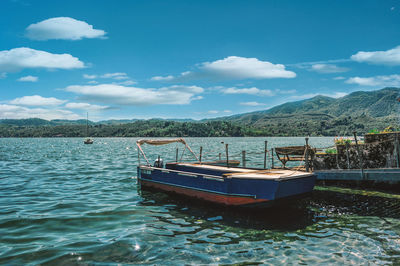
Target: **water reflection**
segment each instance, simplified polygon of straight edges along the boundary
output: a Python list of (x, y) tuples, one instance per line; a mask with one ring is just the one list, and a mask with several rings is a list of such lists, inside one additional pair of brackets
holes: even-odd
[[(137, 189), (144, 200), (138, 204), (145, 206), (162, 206), (168, 209), (168, 213), (179, 219), (183, 219), (190, 224), (195, 224), (199, 221), (203, 221), (205, 226), (213, 223), (227, 226), (261, 230), (280, 230), (291, 231), (304, 228), (316, 221), (314, 211), (307, 207), (310, 199), (308, 197), (288, 203), (282, 204), (268, 208), (260, 209), (251, 209), (232, 207), (209, 203), (204, 201), (189, 198), (148, 189), (140, 188)], [(166, 222), (161, 216), (159, 219)]]
[[(260, 230), (279, 230), (292, 231), (302, 229), (319, 221), (324, 220), (328, 220), (332, 217), (355, 215), (360, 216), (373, 216), (383, 219), (387, 218), (400, 219), (400, 201), (396, 196), (394, 198), (370, 195), (374, 192), (366, 192), (368, 195), (362, 195), (351, 193), (347, 190), (343, 192), (333, 191), (329, 191), (329, 188), (317, 188), (311, 195), (298, 200), (272, 207), (263, 209), (248, 209), (223, 206), (181, 196), (148, 189), (141, 189), (138, 185), (138, 192), (143, 200), (139, 204), (145, 206), (160, 206), (166, 208), (169, 214), (174, 215), (176, 218), (183, 219), (189, 224), (193, 224), (200, 220), (206, 223), (216, 223), (228, 226)], [(165, 221), (161, 217), (160, 220)]]
[[(260, 260), (250, 259), (241, 262), (265, 262), (278, 263), (282, 262), (329, 263), (349, 262), (354, 263), (398, 263), (400, 256), (400, 226), (399, 222), (400, 214), (400, 199), (383, 196), (361, 195), (347, 191), (330, 191), (318, 187), (311, 196), (295, 202), (295, 205), (283, 208), (279, 206), (262, 210), (240, 210), (207, 203), (151, 190), (141, 190), (141, 199), (138, 205), (153, 209), (151, 216), (156, 220), (150, 226), (155, 237), (182, 238), (185, 245), (178, 247), (184, 250), (208, 246), (219, 247), (227, 246), (234, 247), (236, 251), (230, 254), (236, 258), (251, 254)], [(260, 255), (265, 253), (276, 254), (277, 258)], [(230, 263), (229, 256), (224, 261)], [(356, 255), (364, 253), (363, 257)]]
[(321, 215), (326, 215), (326, 216), (334, 214), (336, 215), (353, 214), (360, 216), (374, 216), (384, 218), (393, 218), (400, 219), (400, 199), (395, 196), (388, 195), (383, 194), (382, 196), (376, 196), (373, 194), (378, 194), (371, 191), (363, 191), (363, 196), (351, 190), (338, 188), (331, 188), (335, 191), (329, 191), (330, 188), (321, 188), (317, 187), (313, 192), (313, 196), (310, 202), (310, 206), (314, 209)]

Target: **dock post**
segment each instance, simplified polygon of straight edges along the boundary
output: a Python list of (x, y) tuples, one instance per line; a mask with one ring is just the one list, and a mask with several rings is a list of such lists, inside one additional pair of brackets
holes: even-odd
[(350, 162), (349, 147), (349, 143), (346, 142), (345, 146), (346, 148), (347, 165), (347, 168), (350, 169)]
[(272, 148), (271, 151), (271, 167), (273, 170), (274, 166), (274, 148)]
[(244, 149), (242, 152), (242, 167), (245, 168), (246, 166), (246, 152)]
[(335, 155), (337, 169), (341, 169), (339, 163), (339, 159), (338, 148), (336, 147), (338, 147), (335, 143), (336, 153), (336, 157)]
[(264, 156), (264, 169), (266, 169), (267, 155), (267, 145), (268, 141), (265, 141)]
[(221, 161), (222, 160), (221, 157), (222, 157), (220, 152), (219, 154), (219, 160)]
[(178, 158), (179, 150), (180, 149), (176, 148), (176, 162), (178, 162)]
[(356, 131), (353, 132), (353, 133), (356, 145), (357, 151), (359, 158), (359, 164), (361, 172), (361, 177), (364, 181), (364, 177), (363, 162), (363, 157), (362, 155), (358, 144), (357, 135)]
[(226, 150), (226, 160), (227, 166), (229, 169), (229, 157), (228, 148), (228, 144), (225, 144)]
[(306, 144), (305, 151), (305, 166), (306, 172), (309, 172), (309, 154), (308, 143), (309, 137), (306, 137), (305, 140)]
[(395, 152), (396, 160), (397, 168), (399, 168), (400, 160), (399, 142), (398, 139), (398, 133), (396, 133), (395, 136), (395, 148), (396, 154)]
[(202, 161), (202, 154), (203, 148), (201, 145), (200, 150), (199, 159), (200, 165)]

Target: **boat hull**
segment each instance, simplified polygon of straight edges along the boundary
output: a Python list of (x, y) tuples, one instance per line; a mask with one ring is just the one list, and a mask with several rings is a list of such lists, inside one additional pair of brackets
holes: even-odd
[(175, 185), (169, 184), (164, 184), (157, 182), (140, 179), (139, 181), (141, 186), (144, 187), (151, 188), (164, 191), (186, 196), (188, 197), (195, 198), (219, 204), (233, 206), (269, 205), (270, 201), (263, 199), (255, 199), (250, 197), (219, 194), (214, 192), (202, 191), (191, 188), (179, 187)]
[(211, 202), (231, 206), (243, 206), (250, 207), (255, 206), (259, 207), (272, 205), (276, 202), (295, 197), (304, 195), (312, 191), (315, 181), (315, 176), (310, 174), (300, 178), (293, 178), (281, 180), (275, 179), (228, 178), (223, 176), (220, 171), (213, 172), (206, 168), (204, 172), (201, 168), (197, 173), (193, 168), (190, 172), (185, 171), (147, 167), (138, 167), (138, 179), (141, 186), (178, 194)]

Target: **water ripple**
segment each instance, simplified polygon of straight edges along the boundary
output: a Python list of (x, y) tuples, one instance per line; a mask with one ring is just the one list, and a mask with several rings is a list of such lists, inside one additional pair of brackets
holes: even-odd
[[(137, 154), (135, 139), (121, 138), (96, 139), (93, 145), (83, 145), (82, 139), (57, 138), (53, 139), (0, 139), (0, 233), (0, 264), (48, 264), (52, 265), (111, 264), (271, 264), (400, 264), (400, 197), (386, 197), (376, 193), (359, 193), (354, 190), (317, 188), (310, 197), (287, 209), (276, 208), (255, 212), (234, 210), (170, 196), (159, 192), (138, 190), (136, 175)], [(215, 155), (205, 154), (205, 158), (214, 159), (216, 154), (224, 152), (222, 142), (229, 143), (233, 159), (243, 150), (261, 151), (264, 147), (264, 138), (189, 138), (189, 142), (195, 151), (202, 145), (205, 152), (212, 149)], [(149, 156), (155, 159), (160, 153), (166, 161), (175, 159), (175, 145), (169, 145), (159, 152), (152, 147), (146, 147)], [(268, 147), (288, 145), (303, 145), (304, 138), (268, 138)], [(263, 154), (248, 154), (249, 166), (262, 166)], [(310, 138), (311, 145), (328, 146), (333, 138)]]

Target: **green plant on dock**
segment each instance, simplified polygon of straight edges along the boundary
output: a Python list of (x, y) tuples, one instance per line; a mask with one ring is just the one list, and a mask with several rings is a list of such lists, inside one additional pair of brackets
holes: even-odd
[(334, 148), (329, 148), (325, 150), (325, 153), (328, 154), (336, 154), (337, 152), (338, 151)]
[(352, 139), (343, 137), (337, 138), (337, 136), (334, 140), (334, 141), (336, 145), (340, 145), (351, 144), (352, 143)]
[(391, 126), (386, 127), (381, 133), (388, 133), (396, 131), (395, 130), (395, 128), (394, 127), (390, 125)]
[(381, 132), (375, 128), (370, 130), (369, 129), (368, 134), (378, 134)]
[(390, 125), (388, 126), (382, 131), (380, 131), (375, 128), (371, 130), (368, 131), (368, 134), (377, 134), (388, 133), (395, 132), (397, 130), (394, 126)]

